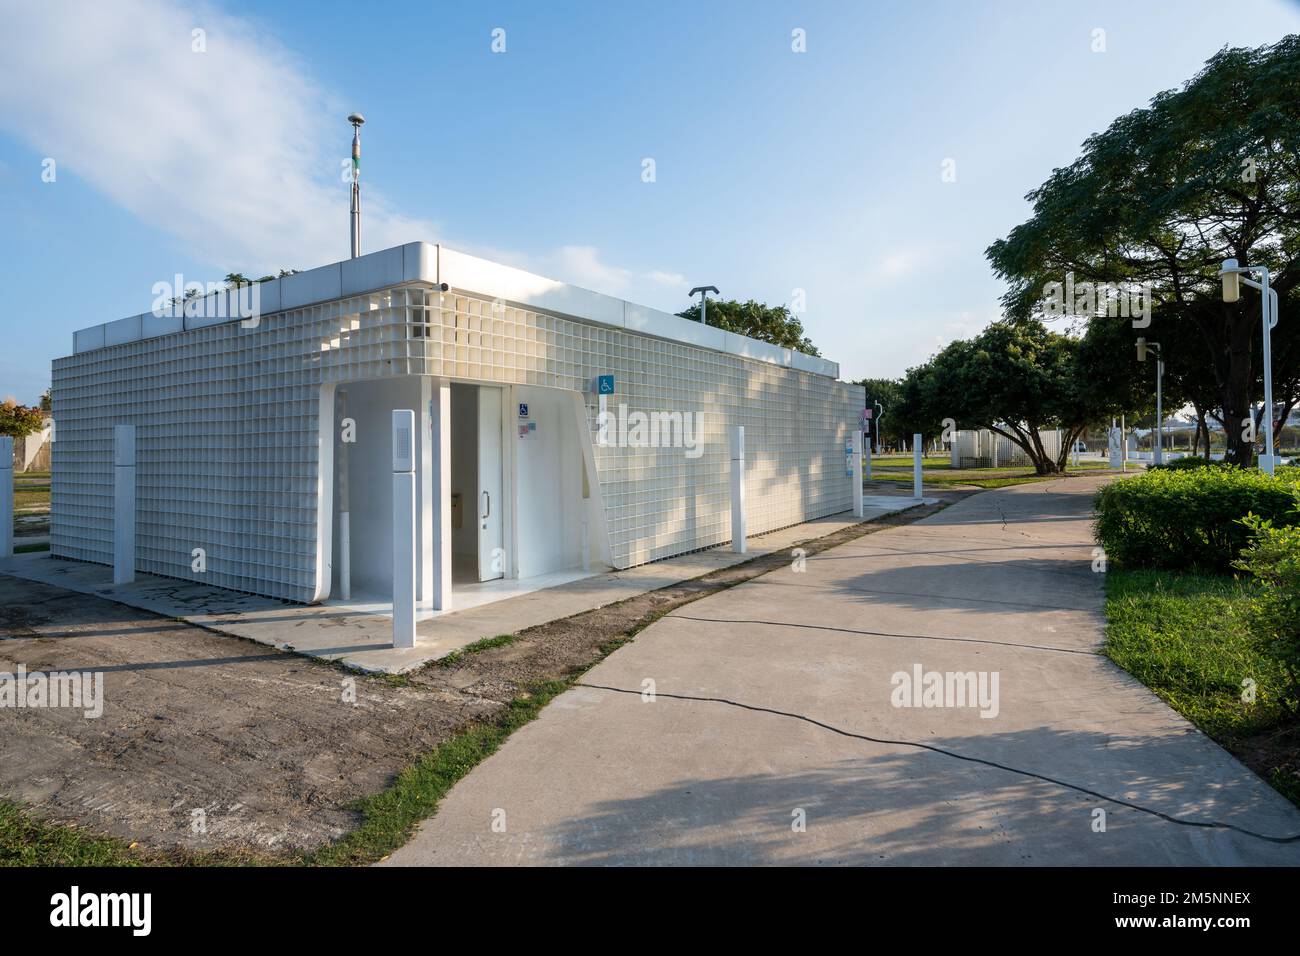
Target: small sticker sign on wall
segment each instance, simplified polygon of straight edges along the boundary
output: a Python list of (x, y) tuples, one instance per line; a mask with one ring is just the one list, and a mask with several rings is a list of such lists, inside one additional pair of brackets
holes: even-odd
[(518, 437), (522, 440), (535, 440), (538, 434), (535, 420), (534, 421), (520, 422), (518, 426)]
[(518, 416), (521, 418), (529, 418), (529, 405), (526, 403), (518, 403)]

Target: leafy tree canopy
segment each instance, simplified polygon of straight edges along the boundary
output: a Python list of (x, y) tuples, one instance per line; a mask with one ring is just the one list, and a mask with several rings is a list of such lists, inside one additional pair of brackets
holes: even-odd
[[(814, 356), (821, 354), (806, 335), (801, 320), (785, 306), (769, 306), (751, 299), (743, 303), (733, 300), (709, 300), (707, 308), (707, 324), (778, 346)], [(699, 322), (701, 307), (697, 304), (677, 315), (683, 318)]]
[[(1290, 35), (1277, 44), (1256, 49), (1224, 48), (1183, 88), (1158, 94), (1147, 108), (1132, 111), (1086, 141), (1081, 156), (1028, 195), (1034, 215), (986, 250), (996, 272), (1010, 284), (1003, 302), (1010, 317), (1022, 321), (1043, 314), (1049, 283), (1101, 283), (1120, 288), (1148, 287), (1153, 308), (1150, 337), (1165, 340), (1173, 333), (1161, 330), (1167, 312), (1196, 330), (1227, 421), (1238, 422), (1249, 416), (1257, 377), (1256, 341), (1261, 326), (1259, 297), (1246, 289), (1237, 304), (1222, 303), (1217, 272), (1224, 259), (1270, 267), (1274, 286), (1284, 296), (1300, 283), (1300, 46), (1300, 37)], [(1251, 449), (1236, 428), (1228, 428), (1230, 460), (1247, 463)], [(1105, 313), (1104, 298), (1084, 304)]]
[(14, 398), (8, 396), (0, 405), (0, 435), (8, 436), (16, 439), (25, 437), (43, 429), (46, 415), (39, 407), (30, 407), (19, 404)]
[[(1042, 321), (1032, 318), (1017, 323), (995, 322), (974, 338), (952, 342), (921, 367), (910, 369), (902, 383), (903, 400), (899, 415), (900, 423), (923, 434), (936, 435), (947, 419), (958, 429), (986, 428), (1010, 439), (1025, 452), (1041, 475), (1063, 471), (1073, 443), (1087, 427), (1140, 406), (1149, 392), (1136, 368), (1136, 354), (1119, 323), (1098, 323), (1081, 337), (1051, 330)], [(1060, 453), (1053, 456), (1046, 450), (1040, 433), (1057, 427), (1063, 432)]]

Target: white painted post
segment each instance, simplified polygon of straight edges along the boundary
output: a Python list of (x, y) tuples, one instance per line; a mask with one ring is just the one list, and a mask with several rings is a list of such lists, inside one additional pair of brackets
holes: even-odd
[(14, 496), (13, 483), (13, 437), (3, 436), (0, 440), (0, 558), (13, 557)]
[(392, 494), (393, 588), (393, 647), (409, 648), (415, 645), (416, 558), (415, 510), (416, 492), (415, 459), (418, 452), (416, 441), (416, 416), (413, 410), (395, 409), (392, 413), (392, 461), (393, 471)]
[(122, 424), (114, 426), (114, 569), (113, 584), (118, 585), (132, 583), (135, 579), (136, 471), (136, 430), (134, 425)]
[(436, 455), (433, 443), (435, 436), (433, 390), (433, 379), (422, 375), (420, 383), (419, 442), (418, 478), (418, 520), (418, 556), (417, 603), (431, 608), (433, 601), (435, 570), (435, 543), (433, 525), (435, 516), (433, 491), (435, 484), (433, 472)]
[(744, 467), (745, 459), (743, 426), (733, 426), (730, 432), (731, 485), (731, 507), (732, 551), (743, 554), (747, 552), (745, 503), (744, 496)]
[(1128, 450), (1128, 442), (1126, 432), (1126, 425), (1125, 416), (1121, 415), (1119, 435), (1121, 447), (1121, 471), (1126, 473), (1126, 467), (1129, 455)]
[(432, 500), (434, 509), (433, 524), (434, 558), (433, 609), (446, 611), (452, 609), (452, 532), (451, 505), (451, 389), (449, 379), (439, 379), (432, 390), (435, 402), (432, 415), (433, 436), (432, 440), (433, 460), (432, 475), (433, 479)]
[(914, 498), (920, 500), (923, 496), (922, 462), (923, 448), (923, 436), (917, 432), (913, 437), (914, 471)]
[(851, 472), (853, 487), (853, 506), (854, 516), (861, 519), (864, 515), (862, 462), (863, 458), (863, 432), (855, 429), (851, 435), (852, 445)]
[[(349, 442), (343, 441), (340, 433), (339, 440), (339, 450), (336, 462), (338, 475), (339, 518), (339, 597), (345, 601), (351, 599), (351, 589), (350, 556), (351, 552), (350, 531), (350, 487)], [(347, 417), (348, 402), (346, 389), (339, 389), (337, 393), (339, 426)]]

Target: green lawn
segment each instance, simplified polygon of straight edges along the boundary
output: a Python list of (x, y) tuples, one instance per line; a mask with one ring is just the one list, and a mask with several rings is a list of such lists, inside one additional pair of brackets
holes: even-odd
[(50, 508), (50, 472), (28, 472), (26, 473), (14, 473), (13, 480), (15, 513), (25, 515), (48, 513)]
[[(1235, 754), (1295, 803), (1300, 806), (1300, 723), (1282, 699), (1285, 676), (1280, 662), (1258, 651), (1249, 633), (1245, 616), (1248, 583), (1231, 576), (1143, 570), (1126, 571), (1113, 569), (1107, 573), (1107, 655), (1229, 751)], [(1243, 701), (1243, 685), (1247, 680), (1255, 683), (1255, 702)]]
[[(922, 457), (922, 476), (924, 484), (936, 487), (974, 486), (987, 489), (1049, 479), (1057, 476), (1038, 476), (1031, 467), (981, 468), (962, 469), (953, 468), (949, 457)], [(886, 455), (872, 458), (872, 480), (896, 482), (910, 484), (913, 480), (913, 458), (909, 455)], [(1066, 475), (1082, 472), (1100, 472), (1108, 469), (1107, 462), (1094, 458), (1083, 461), (1078, 467), (1067, 467)]]

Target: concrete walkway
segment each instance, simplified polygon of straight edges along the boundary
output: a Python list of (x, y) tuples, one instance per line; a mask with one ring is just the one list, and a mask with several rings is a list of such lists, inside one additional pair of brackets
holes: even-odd
[[(1102, 479), (1076, 478), (981, 493), (919, 523), (864, 537), (808, 559), (806, 571), (781, 570), (680, 608), (603, 662), (459, 783), (411, 842), (386, 861), (391, 864), (780, 864), (1083, 865), (1300, 864), (1300, 845), (1269, 842), (1226, 829), (1183, 825), (1146, 811), (1188, 822), (1222, 822), (1274, 836), (1300, 834), (1300, 811), (1096, 651), (1103, 638), (1101, 575), (1092, 573), (1091, 496)], [(996, 708), (895, 706), (891, 676), (925, 671), (997, 674)], [(655, 700), (642, 700), (647, 681), (654, 681)]]
[[(498, 636), (598, 608), (834, 533), (860, 521), (846, 512), (750, 538), (746, 554), (735, 554), (725, 545), (620, 571), (599, 573), (559, 586), (540, 589), (462, 611), (454, 610), (419, 620), (414, 648), (393, 648), (391, 615), (355, 606), (321, 605), (305, 606), (176, 579), (141, 573), (131, 585), (113, 586), (110, 566), (54, 559), (46, 551), (0, 559), (0, 573), (92, 595), (277, 648), (337, 662), (360, 672), (396, 674), (414, 670), (480, 639)], [(928, 497), (919, 502), (901, 490), (897, 494), (864, 495), (864, 521), (936, 501)]]

